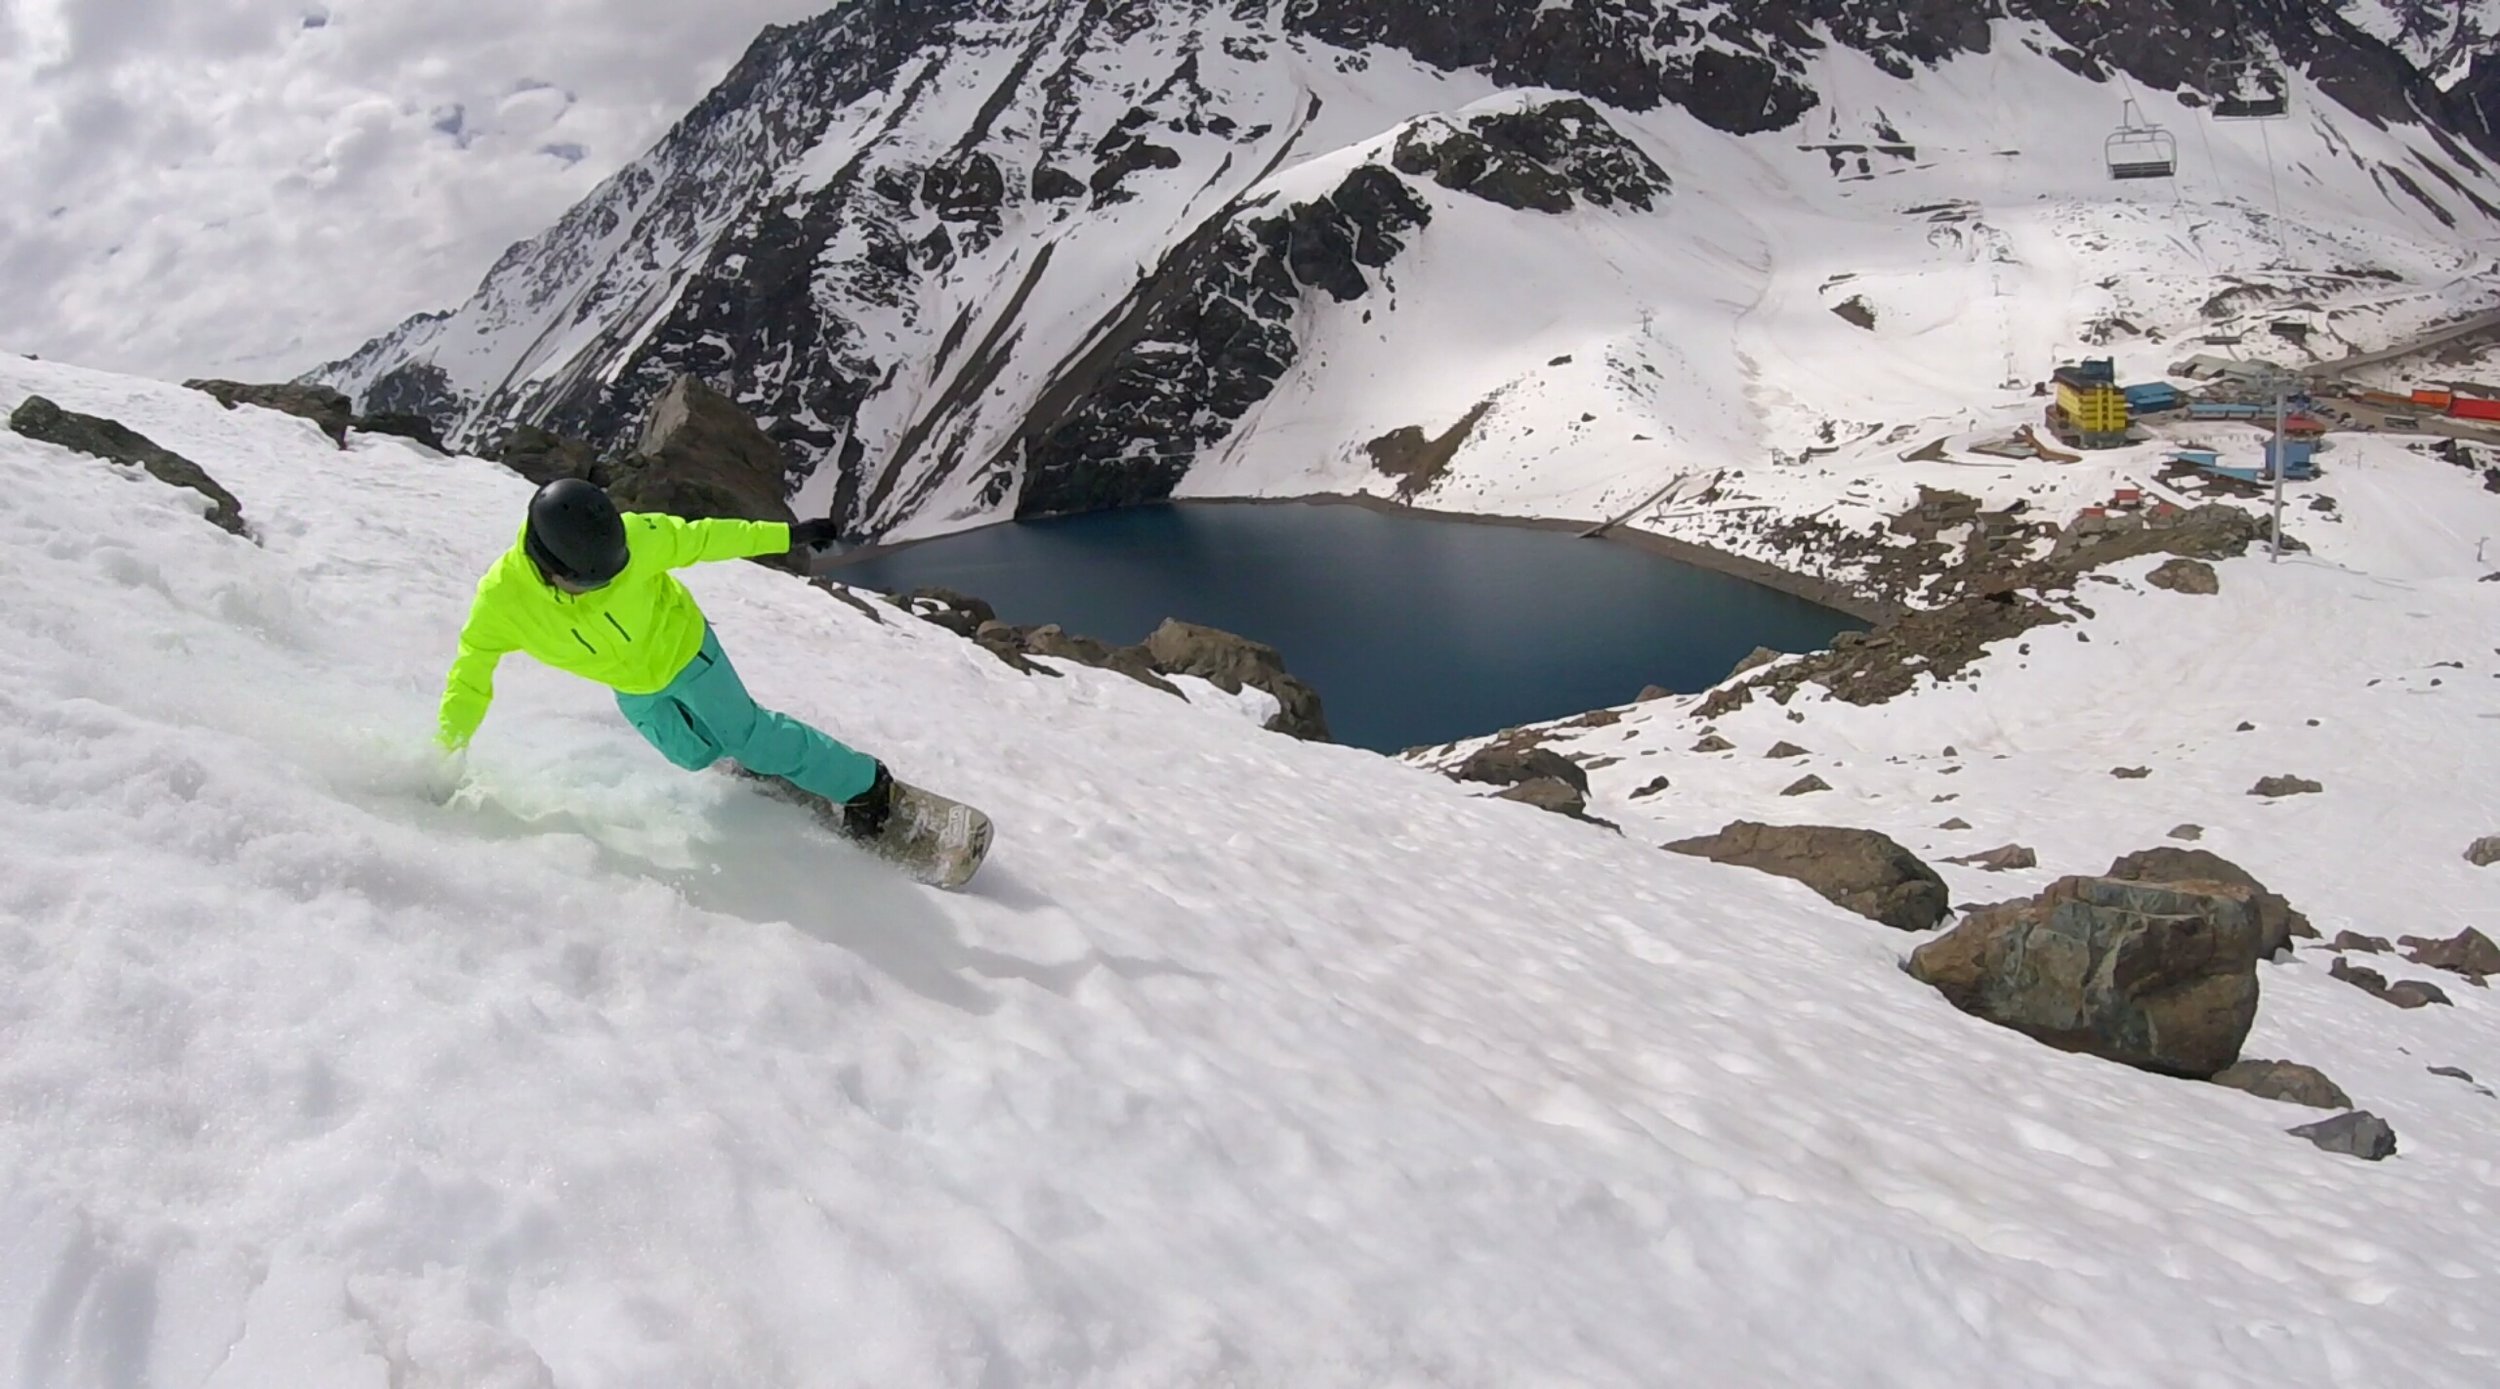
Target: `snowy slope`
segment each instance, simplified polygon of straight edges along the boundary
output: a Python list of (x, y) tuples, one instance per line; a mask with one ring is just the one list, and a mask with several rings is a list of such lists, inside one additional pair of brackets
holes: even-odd
[[(430, 408), (479, 446), (526, 418), (629, 444), (643, 407), (677, 372), (700, 372), (753, 408), (791, 451), (798, 510), (896, 539), (1019, 513), (1161, 495), (1168, 481), (1039, 485), (1040, 449), (1082, 403), (1114, 402), (1090, 468), (1165, 449), (1184, 494), (1393, 491), (1370, 446), (1403, 429), (1435, 438), (1474, 419), (1424, 505), (1545, 517), (1609, 515), (1686, 473), (1748, 465), (1964, 417), (2088, 350), (2156, 371), (2212, 334), (2260, 336), (2281, 319), (2308, 326), (2317, 356), (2391, 345), (2427, 324), (2500, 302), (2490, 247), (2500, 182), (2489, 162), (2405, 107), (2406, 60), (2386, 49), (2293, 71), (2291, 120), (2215, 121), (2194, 85), (2102, 71), (2046, 19), (1987, 20), (1967, 39), (1838, 23), (1846, 41), (1792, 41), (1783, 29), (1624, 39), (1632, 70), (1683, 73), (1727, 43), (1762, 47), (1763, 108), (1805, 114), (1731, 125), (1743, 84), (1696, 81), (1685, 106), (1607, 99), (1620, 67), (1556, 60), (1604, 119), (1675, 180), (1656, 210), (1524, 211), (1399, 175), (1433, 213), (1360, 296), (1341, 301), (1304, 279), (1279, 313), (1250, 309), (1291, 355), (1272, 386), (1232, 329), (1243, 305), (1204, 284), (1193, 250), (1261, 218), (1322, 204), (1345, 172), (1383, 162), (1401, 132), (1526, 100), (1518, 79), (1417, 57), (1453, 18), (1383, 13), (1374, 45), (1339, 47), (1306, 7), (1182, 5), (1150, 13), (1033, 1), (932, 7), (888, 33), (863, 6), (768, 36), (712, 102), (548, 236), (514, 250), (467, 306), (388, 336), (322, 374), (367, 402)], [(2177, 142), (2177, 180), (2113, 183), (2102, 148), (2130, 97)], [(1239, 411), (1170, 363), (1196, 355), (1254, 405)], [(2347, 58), (2371, 40), (2318, 18), (2302, 41)], [(2176, 15), (2178, 63), (2197, 68), (2204, 30)], [(1175, 300), (1190, 311), (1123, 349), (1124, 338)], [(1536, 18), (1603, 28), (1595, 8), (1544, 7)], [(2101, 24), (2097, 9), (2050, 6), (2066, 29)], [(1854, 300), (1874, 315), (1869, 329), (1834, 315)], [(1467, 14), (1519, 11), (1517, 0), (1480, 0)], [(1939, 47), (1906, 62), (1894, 41)]]
[[(1098, 671), (1027, 678), (931, 625), (872, 618), (756, 566), (707, 566), (690, 579), (757, 692), (996, 812), (1002, 839), (977, 891), (951, 898), (899, 883), (721, 777), (679, 775), (642, 747), (595, 689), (514, 661), (475, 755), (480, 785), (449, 809), (414, 791), (438, 678), (473, 575), (507, 539), (527, 485), (497, 467), (364, 436), (340, 453), (306, 424), (157, 385), (0, 360), (0, 409), (30, 392), (119, 418), (203, 463), (242, 499), (257, 545), (204, 526), (182, 493), (0, 433), (0, 741), (0, 1382), (33, 1386), (1358, 1385), (2489, 1384), (2500, 1367), (2490, 1220), (2500, 1104), (2422, 1066), (2500, 1073), (2500, 1025), (2487, 995), (2401, 1015), (2300, 964), (2268, 967), (2256, 1044), (2326, 1068), (2403, 1135), (2398, 1159), (2365, 1166), (2281, 1134), (2307, 1112), (2052, 1051), (1963, 1016), (1895, 967), (1910, 942), (1781, 882), (1678, 857), (1349, 749), (1296, 743)], [(2110, 592), (2090, 653), (2056, 632), (2030, 670), (2000, 653), (1985, 684), (1889, 711), (1812, 710), (1806, 726), (1732, 721), (1747, 749), (1775, 729), (1846, 763), (1822, 812), (1902, 821), (1935, 773), (1882, 758), (1959, 739), (1973, 760), (1948, 783), (2066, 868), (2193, 817), (2327, 928), (2444, 929), (2478, 900), (2452, 840), (2500, 827), (2485, 725), (2489, 596), (2453, 560), (2375, 573), (2423, 537), (2380, 524), (2480, 498), (2394, 458), (2346, 495), (2355, 549), (2271, 573), (2229, 564), (2220, 601)], [(1743, 759), (1679, 795), (1678, 828), (1754, 810), (1768, 767)], [(2231, 799), (2243, 773), (2319, 774), (2330, 792), (2283, 806)], [(2124, 760), (2158, 764), (2142, 787), (2067, 777)]]

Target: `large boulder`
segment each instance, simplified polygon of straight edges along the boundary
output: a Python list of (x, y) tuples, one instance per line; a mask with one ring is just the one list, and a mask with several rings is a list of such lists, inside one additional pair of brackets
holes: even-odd
[(328, 386), (293, 383), (255, 384), (213, 379), (186, 380), (185, 387), (207, 393), (228, 409), (249, 405), (294, 415), (311, 421), (343, 448), (347, 433), (354, 422), (354, 407), (348, 396)]
[(450, 453), (450, 448), (432, 419), (420, 413), (405, 411), (385, 411), (362, 416), (355, 420), (353, 426), (358, 431), (402, 438), (424, 445), (439, 453)]
[(2058, 882), (2034, 899), (1983, 908), (1913, 953), (1907, 969), (1965, 1011), (2056, 1046), (2167, 1074), (2206, 1080), (2232, 1065), (2253, 1021), (2258, 1001), (2259, 923), (2245, 898), (2180, 886), (2074, 876)]
[(1882, 833), (1861, 829), (1819, 826), (1777, 826), (1737, 820), (1713, 835), (1666, 844), (1665, 849), (1797, 880), (1840, 907), (1896, 929), (1916, 931), (1930, 930), (1944, 919), (1950, 908), (1949, 890), (1937, 873), (1912, 853)]
[(594, 447), (582, 440), (558, 434), (535, 425), (522, 424), (513, 429), (494, 454), (495, 459), (540, 487), (560, 479), (581, 479), (605, 486), (608, 480)]
[(31, 395), (12, 412), (8, 426), (21, 436), (115, 463), (138, 467), (168, 485), (192, 489), (209, 500), (208, 521), (233, 534), (247, 535), (238, 500), (198, 465), (113, 420), (65, 410), (46, 398)]
[(2288, 947), (2293, 937), (2315, 939), (2321, 935), (2305, 916), (2239, 866), (2209, 851), (2160, 846), (2125, 855), (2115, 860), (2103, 876), (2117, 880), (2185, 885), (2242, 899), (2253, 909), (2260, 926), (2260, 958), (2270, 958)]
[(635, 453), (617, 467), (611, 490), (622, 507), (694, 518), (728, 518), (789, 523), (795, 519), (785, 500), (789, 465), (780, 447), (740, 406), (693, 376), (680, 376), (653, 406)]
[(2154, 587), (2189, 595), (2213, 595), (2219, 592), (2218, 575), (2211, 565), (2203, 561), (2183, 557), (2172, 559), (2155, 568), (2147, 577), (2147, 582)]
[(2392, 1156), (2398, 1151), (2397, 1135), (2383, 1119), (2367, 1111), (2355, 1111), (2287, 1130), (2291, 1134), (2305, 1138), (2325, 1151), (2376, 1161)]
[(1186, 674), (1207, 680), (1229, 693), (1238, 693), (1245, 685), (1261, 689), (1277, 698), (1280, 711), (1266, 724), (1269, 729), (1312, 741), (1331, 740), (1319, 695), (1306, 683), (1288, 673), (1275, 648), (1212, 628), (1168, 618), (1146, 639), (1145, 648), (1157, 668), (1168, 674)]

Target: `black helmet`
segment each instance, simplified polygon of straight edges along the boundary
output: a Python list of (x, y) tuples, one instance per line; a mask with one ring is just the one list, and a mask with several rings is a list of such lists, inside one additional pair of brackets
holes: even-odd
[(525, 552), (552, 579), (560, 579), (581, 587), (596, 587), (612, 581), (626, 566), (629, 554), (623, 523), (613, 503), (602, 489), (586, 481), (566, 477), (542, 486), (530, 501), (524, 537)]

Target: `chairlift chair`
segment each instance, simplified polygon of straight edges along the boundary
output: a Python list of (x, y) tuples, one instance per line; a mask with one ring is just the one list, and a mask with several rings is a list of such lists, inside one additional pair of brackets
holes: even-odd
[(2289, 103), (2289, 81), (2283, 69), (2269, 60), (2254, 57), (2223, 61), (2214, 67), (2208, 89), (2214, 93), (2211, 113), (2217, 120), (2266, 120), (2287, 118)]
[(2162, 128), (2143, 119), (2135, 100), (2125, 101), (2121, 124), (2105, 141), (2105, 157), (2112, 179), (2173, 178), (2177, 166), (2175, 138)]

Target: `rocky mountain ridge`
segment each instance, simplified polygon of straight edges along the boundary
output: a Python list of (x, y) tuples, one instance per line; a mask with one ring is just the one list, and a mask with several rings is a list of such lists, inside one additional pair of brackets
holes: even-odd
[[(1265, 427), (1286, 378), (1330, 369), (1332, 335), (1404, 332), (1436, 198), (1458, 192), (1502, 208), (1497, 235), (1524, 254), (1569, 257), (1590, 233), (1584, 209), (1651, 221), (1677, 213), (1667, 148), (1697, 159), (1733, 139), (1791, 130), (1830, 154), (1836, 174), (1877, 159), (1916, 160), (1921, 80), (1942, 65), (2019, 46), (2076, 80), (2169, 92), (2190, 109), (2208, 104), (2253, 55), (2288, 69), (2340, 118), (2421, 126), (2443, 165), (2391, 174), (2446, 219), (2492, 215), (2491, 133), (2401, 54), (2319, 4), (2014, 4), (1997, 15), (1930, 3), (1767, 0), (1687, 11), (1638, 0), (1147, 3), (1142, 0), (869, 0), (763, 34), (724, 82), (657, 145), (540, 237), (513, 248), (460, 310), (416, 318), (314, 377), (348, 390), (366, 411), (424, 414), (473, 449), (531, 424), (613, 447), (633, 440), (657, 397), (682, 375), (697, 375), (756, 415), (784, 451), (796, 510), (839, 517), (861, 537), (1163, 497)], [(1846, 54), (1898, 88), (1872, 106), (1817, 89)], [(1380, 439), (1338, 428), (1314, 450), (1340, 456)], [(1610, 368), (1662, 377), (1656, 354), (1609, 356)], [(1468, 404), (1495, 399), (1515, 381), (1489, 374)]]

